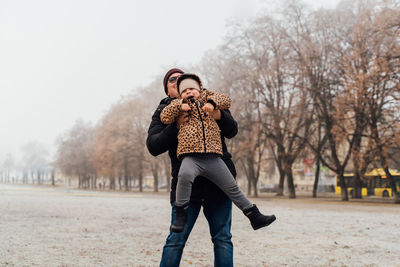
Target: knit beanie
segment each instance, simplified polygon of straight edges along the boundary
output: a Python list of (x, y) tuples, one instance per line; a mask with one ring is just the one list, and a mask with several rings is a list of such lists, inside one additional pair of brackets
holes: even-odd
[(187, 88), (194, 88), (199, 90), (200, 91), (204, 90), (203, 89), (203, 86), (201, 81), (199, 77), (197, 75), (189, 73), (184, 73), (178, 78), (177, 83), (177, 88), (179, 95), (181, 92), (181, 91)]
[(175, 73), (179, 73), (183, 74), (184, 73), (181, 69), (175, 68), (170, 69), (166, 74), (165, 74), (163, 82), (165, 92), (168, 96), (168, 90), (167, 86), (168, 80), (171, 75)]
[(182, 80), (180, 83), (178, 92), (180, 93), (184, 91), (184, 90), (189, 88), (196, 89), (199, 91), (200, 91), (200, 85), (196, 80), (189, 78)]

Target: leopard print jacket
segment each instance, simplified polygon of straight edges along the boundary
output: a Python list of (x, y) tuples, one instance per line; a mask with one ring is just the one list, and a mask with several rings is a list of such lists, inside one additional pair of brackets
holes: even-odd
[(198, 98), (191, 101), (186, 101), (182, 99), (174, 99), (168, 106), (164, 108), (160, 115), (161, 121), (165, 124), (170, 124), (174, 122), (177, 117), (182, 113), (181, 105), (184, 101), (189, 104), (190, 108), (188, 121), (182, 124), (179, 129), (178, 136), (177, 156), (181, 159), (183, 155), (195, 153), (210, 153), (223, 155), (220, 132), (218, 125), (214, 119), (201, 109), (205, 103), (210, 102), (215, 104), (215, 108), (220, 110), (229, 109), (231, 104), (231, 100), (230, 97), (223, 93), (212, 92), (208, 90), (202, 89)]

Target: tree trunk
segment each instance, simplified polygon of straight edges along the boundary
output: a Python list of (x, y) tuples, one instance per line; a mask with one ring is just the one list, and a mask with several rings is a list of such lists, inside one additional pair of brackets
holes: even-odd
[(143, 192), (143, 177), (141, 171), (139, 173), (139, 192)]
[(349, 199), (348, 197), (347, 186), (344, 179), (344, 173), (342, 169), (339, 174), (339, 179), (340, 183), (341, 191), (342, 200), (344, 201), (348, 201)]
[(240, 162), (242, 165), (246, 177), (244, 181), (245, 181), (245, 183), (244, 187), (247, 187), (247, 195), (251, 196), (251, 188), (252, 190), (251, 183), (250, 172), (248, 164), (248, 157), (240, 159)]
[(362, 133), (364, 126), (362, 117), (364, 117), (358, 114), (356, 124), (356, 130), (354, 134), (353, 155), (354, 174), (353, 183), (352, 198), (360, 199), (362, 198), (361, 191), (361, 165), (360, 167), (361, 161), (361, 151)]
[(159, 180), (158, 175), (158, 171), (157, 171), (153, 174), (154, 176), (154, 189), (153, 187), (154, 192), (158, 192)]
[(153, 176), (153, 190), (154, 192), (158, 192), (159, 180), (159, 165), (157, 159), (156, 161), (150, 162), (150, 165)]
[(281, 168), (279, 168), (279, 172), (280, 176), (279, 181), (278, 191), (276, 195), (277, 196), (283, 196), (284, 188), (285, 173), (283, 169)]
[[(341, 163), (339, 159), (336, 139), (335, 134), (333, 130), (334, 126), (333, 119), (326, 110), (324, 110), (325, 116), (324, 114), (325, 120), (324, 118), (325, 124), (326, 132), (331, 155), (330, 154), (331, 159), (334, 163), (335, 168), (333, 168), (339, 177), (340, 185), (341, 183), (341, 193), (343, 201), (349, 201), (348, 196), (347, 187), (344, 178), (344, 170), (351, 155), (354, 138), (352, 140), (349, 145), (349, 149), (344, 161)], [(326, 105), (323, 109), (327, 109)]]
[(317, 193), (319, 180), (320, 170), (320, 162), (319, 155), (317, 155), (316, 158), (316, 169), (314, 183), (313, 188), (312, 197), (315, 198), (317, 197)]
[(375, 119), (371, 125), (370, 127), (372, 128), (371, 131), (373, 134), (373, 138), (376, 143), (378, 150), (381, 164), (384, 169), (386, 175), (390, 182), (392, 190), (392, 193), (395, 198), (395, 202), (396, 204), (400, 204), (400, 192), (397, 192), (397, 188), (394, 180), (389, 170), (389, 167), (387, 161), (387, 155), (385, 151), (384, 150), (383, 145), (381, 142), (378, 129), (377, 123), (377, 119)]
[(283, 154), (284, 150), (279, 144), (277, 150), (278, 148), (277, 155), (278, 153), (277, 159), (276, 161), (280, 176), (279, 181), (278, 191), (276, 195), (279, 196), (283, 196), (284, 194), (284, 187), (285, 171), (283, 159)]
[(171, 180), (169, 176), (169, 175), (165, 177), (166, 179), (166, 188), (167, 192), (170, 192), (171, 190)]
[(362, 188), (360, 175), (359, 171), (356, 171), (354, 176), (354, 180), (353, 193), (352, 197), (356, 199), (361, 199), (362, 197), (362, 193), (361, 195)]
[(97, 189), (97, 177), (98, 176), (94, 175), (92, 177), (92, 188), (93, 190)]
[(29, 183), (28, 182), (28, 174), (25, 170), (23, 173), (23, 184)]
[(109, 179), (110, 183), (110, 187), (109, 188), (110, 190), (114, 190), (115, 188), (115, 178), (114, 177), (110, 177)]
[(251, 195), (251, 190), (253, 189), (254, 198), (258, 196), (257, 192), (257, 188), (256, 177), (254, 166), (254, 161), (253, 157), (254, 155), (255, 154), (251, 153), (251, 156), (247, 157), (247, 161), (248, 177), (248, 182), (249, 180), (248, 187), (249, 195)]
[(118, 182), (119, 190), (122, 190), (122, 176), (120, 175), (118, 175)]
[(129, 191), (129, 174), (128, 161), (125, 157), (124, 162), (124, 183), (125, 191)]
[(132, 188), (133, 189), (135, 185), (135, 178), (136, 177), (132, 176), (130, 178), (130, 188)]
[(400, 204), (400, 192), (397, 191), (397, 189), (395, 181), (392, 176), (390, 172), (388, 167), (386, 166), (384, 167), (385, 173), (387, 177), (390, 181), (391, 184), (392, 194), (394, 196), (396, 205), (397, 204)]
[(54, 168), (51, 172), (51, 185), (54, 186), (55, 186), (55, 173)]
[(251, 194), (252, 182), (249, 176), (247, 176), (247, 195), (251, 196)]
[(289, 193), (289, 198), (296, 198), (295, 188), (294, 186), (292, 170), (291, 165), (289, 168), (288, 166), (286, 170), (287, 174), (288, 185)]
[(256, 178), (254, 181), (253, 179), (253, 187), (254, 197), (256, 197), (257, 199), (258, 195), (257, 184)]
[(80, 189), (82, 185), (82, 182), (81, 177), (82, 176), (78, 175), (78, 188)]
[(166, 158), (165, 155), (163, 160), (164, 166), (164, 168), (166, 183), (167, 192), (170, 192), (171, 190), (171, 182), (170, 175), (171, 177), (170, 163), (167, 156)]
[(139, 174), (138, 179), (139, 177), (139, 191), (142, 192), (143, 192), (143, 164), (141, 159), (140, 158), (139, 165), (139, 171), (138, 169)]

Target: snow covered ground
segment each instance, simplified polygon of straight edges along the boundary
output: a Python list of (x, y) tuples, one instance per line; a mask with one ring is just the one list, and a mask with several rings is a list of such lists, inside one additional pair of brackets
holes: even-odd
[[(80, 191), (61, 188), (7, 185), (0, 185), (0, 266), (158, 266), (163, 245), (168, 232), (170, 217), (170, 206), (167, 194)], [(376, 203), (362, 203), (307, 199), (291, 200), (287, 199), (262, 198), (253, 200), (264, 213), (274, 213), (278, 220), (269, 227), (253, 232), (247, 219), (238, 208), (233, 207), (233, 222), (232, 226), (235, 266), (400, 266), (400, 205)], [(182, 258), (181, 266), (213, 266), (213, 251), (205, 218), (201, 214), (189, 239)]]

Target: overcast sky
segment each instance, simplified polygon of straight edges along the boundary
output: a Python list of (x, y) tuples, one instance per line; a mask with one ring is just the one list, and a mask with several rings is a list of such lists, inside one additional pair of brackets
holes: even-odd
[[(172, 0), (168, 1), (88, 0), (34, 0), (0, 0), (0, 160), (2, 161), (7, 153), (13, 153), (17, 159), (21, 146), (31, 140), (42, 142), (52, 151), (56, 137), (72, 126), (77, 118), (81, 118), (87, 121), (97, 122), (108, 108), (122, 96), (137, 88), (146, 85), (158, 75), (165, 73), (170, 67), (186, 65), (199, 62), (205, 52), (218, 46), (226, 32), (227, 21), (244, 21), (256, 16), (259, 11), (272, 6), (275, 1), (247, 0), (210, 0), (194, 1)], [(333, 8), (340, 0), (306, 0), (305, 2), (315, 8), (324, 7)]]

